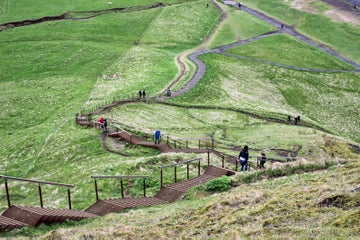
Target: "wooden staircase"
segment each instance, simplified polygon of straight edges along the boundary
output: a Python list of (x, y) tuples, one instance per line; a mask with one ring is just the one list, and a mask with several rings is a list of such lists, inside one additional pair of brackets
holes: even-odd
[(103, 200), (99, 200), (94, 204), (84, 211), (101, 216), (105, 215), (109, 213), (114, 213), (119, 212), (125, 209), (128, 209), (140, 207), (145, 207), (162, 204), (168, 204), (173, 202), (181, 198), (186, 192), (190, 188), (194, 186), (204, 184), (210, 180), (222, 176), (229, 176), (235, 174), (233, 171), (209, 165), (206, 169), (204, 174), (197, 177), (180, 182), (172, 184), (162, 186), (160, 190), (154, 197), (132, 198), (126, 198)]
[(20, 228), (26, 226), (31, 226), (35, 227), (41, 224), (47, 224), (63, 222), (66, 220), (74, 220), (78, 221), (86, 218), (97, 217), (97, 215), (83, 211), (46, 208), (34, 207), (19, 206), (11, 205), (0, 217), (0, 231), (11, 230), (15, 228)]

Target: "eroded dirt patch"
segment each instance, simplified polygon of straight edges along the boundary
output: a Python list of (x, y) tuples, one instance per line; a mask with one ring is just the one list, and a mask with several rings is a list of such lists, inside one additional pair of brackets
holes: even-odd
[[(334, 21), (339, 22), (344, 22), (356, 25), (360, 25), (360, 7), (355, 8), (349, 3), (343, 1), (335, 0), (320, 0), (328, 5), (330, 9), (324, 12), (325, 15)], [(298, 9), (302, 11), (313, 13), (319, 13), (318, 9), (315, 6), (315, 0), (293, 0), (290, 4), (292, 8)], [(284, 0), (285, 2), (289, 2), (289, 0)]]

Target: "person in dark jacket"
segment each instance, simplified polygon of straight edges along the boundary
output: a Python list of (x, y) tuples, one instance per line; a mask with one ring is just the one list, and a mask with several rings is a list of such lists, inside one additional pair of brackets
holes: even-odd
[(266, 161), (266, 156), (264, 152), (261, 153), (260, 164), (260, 168), (265, 168), (264, 165)]
[(106, 133), (108, 130), (108, 124), (106, 119), (104, 119), (103, 128), (103, 129)]
[(249, 159), (248, 147), (246, 144), (243, 149), (240, 151), (239, 156), (239, 160), (241, 167), (240, 171), (247, 171), (248, 165), (248, 157)]

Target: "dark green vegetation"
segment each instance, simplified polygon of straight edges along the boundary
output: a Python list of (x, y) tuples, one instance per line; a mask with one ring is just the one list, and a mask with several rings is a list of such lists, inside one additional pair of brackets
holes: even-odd
[[(94, 220), (15, 231), (1, 236), (58, 238), (71, 235), (75, 238), (93, 237), (124, 238), (177, 238), (276, 238), (305, 239), (314, 237), (347, 239), (359, 237), (359, 194), (349, 192), (359, 184), (359, 157), (348, 144), (360, 145), (359, 101), (359, 73), (313, 73), (282, 68), (212, 53), (200, 56), (207, 66), (204, 78), (188, 93), (170, 100), (173, 106), (153, 102), (128, 104), (104, 113), (112, 126), (118, 126), (136, 134), (151, 133), (156, 128), (177, 139), (216, 138), (216, 149), (234, 155), (238, 154), (239, 146), (250, 145), (250, 155), (257, 156), (264, 148), (269, 156), (278, 155), (280, 151), (296, 152), (303, 160), (287, 164), (266, 162), (266, 170), (240, 174), (230, 180), (235, 188), (227, 193), (212, 195), (200, 187), (192, 190), (186, 198), (191, 200), (164, 206), (135, 210)], [(178, 71), (173, 59), (179, 54), (198, 47), (208, 38), (204, 45), (214, 47), (266, 33), (275, 28), (243, 12), (239, 12), (218, 3), (229, 15), (220, 23), (220, 11), (212, 5), (206, 8), (207, 1), (164, 1), (165, 7), (139, 11), (108, 13), (84, 20), (69, 20), (48, 22), (0, 31), (0, 86), (1, 174), (19, 177), (75, 184), (72, 194), (74, 209), (85, 209), (95, 201), (91, 175), (150, 175), (146, 183), (149, 196), (159, 189), (159, 166), (193, 158), (194, 154), (160, 154), (156, 151), (123, 144), (107, 139), (109, 147), (130, 156), (107, 153), (100, 145), (99, 130), (79, 127), (74, 122), (75, 113), (82, 109), (92, 108), (122, 94), (137, 94), (138, 89), (146, 89), (149, 95), (159, 94), (175, 77)], [(359, 26), (331, 21), (320, 14), (303, 13), (280, 1), (243, 1), (291, 25), (297, 19), (296, 29), (359, 62), (360, 54), (354, 43), (359, 42)], [(286, 35), (277, 35), (229, 51), (232, 53), (289, 65), (325, 69), (348, 69), (347, 65)], [(118, 1), (112, 5), (95, 1), (18, 1), (2, 0), (1, 23), (61, 14), (68, 11), (102, 10), (114, 7), (146, 6), (156, 1)], [(10, 183), (13, 204), (38, 205), (36, 186)], [(47, 187), (43, 189), (45, 207), (67, 208), (66, 189)], [(117, 182), (102, 180), (98, 183), (102, 198), (119, 197), (119, 187)], [(141, 196), (141, 181), (124, 183), (131, 196)], [(288, 114), (293, 116), (299, 114), (306, 127), (285, 124)], [(165, 183), (172, 183), (172, 168), (165, 171)], [(318, 205), (325, 199), (333, 199), (335, 207)], [(6, 208), (4, 191), (1, 187), (1, 211)], [(179, 180), (186, 179), (185, 168), (179, 169)], [(193, 166), (191, 176), (197, 175)]]

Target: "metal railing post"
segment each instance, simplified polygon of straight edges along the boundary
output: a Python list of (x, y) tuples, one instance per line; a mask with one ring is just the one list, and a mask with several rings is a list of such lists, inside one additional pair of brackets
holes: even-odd
[(123, 180), (120, 180), (120, 187), (121, 193), (121, 197), (124, 198), (123, 185)]
[(7, 200), (8, 206), (9, 208), (11, 205), (10, 198), (8, 185), (7, 180), (6, 178), (5, 180), (5, 187)]
[(68, 191), (68, 201), (69, 209), (71, 210), (72, 209), (71, 202), (71, 197), (70, 190), (69, 187), (67, 193)]
[(164, 169), (160, 168), (160, 189), (163, 185), (163, 170)]
[(235, 172), (239, 171), (238, 170), (238, 160), (236, 160), (235, 168)]
[(176, 175), (177, 171), (177, 168), (175, 164), (174, 169), (174, 181), (176, 184), (177, 178), (177, 173)]
[(207, 157), (208, 167), (210, 164), (210, 152), (208, 148), (207, 151), (208, 159)]
[(41, 186), (39, 183), (38, 187), (39, 193), (40, 203), (40, 207), (43, 208), (43, 202), (42, 195)]
[(214, 139), (212, 137), (212, 149), (214, 149)]
[(222, 155), (222, 168), (224, 168), (224, 163), (225, 157), (226, 156)]
[(97, 202), (99, 200), (98, 193), (98, 191), (97, 182), (95, 178), (94, 182), (95, 186), (96, 200)]
[(200, 148), (200, 138), (198, 141), (199, 145), (199, 150)]
[(174, 140), (174, 142), (175, 148), (174, 146), (175, 150), (177, 147), (176, 140)]
[(146, 196), (146, 180), (144, 177), (143, 182), (143, 194), (145, 198)]
[(198, 176), (200, 176), (200, 159), (198, 162)]
[(189, 179), (189, 163), (187, 163), (187, 179)]
[(167, 135), (167, 144), (169, 144), (169, 135)]
[(186, 141), (186, 149), (188, 149), (188, 141)]

